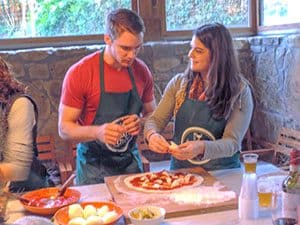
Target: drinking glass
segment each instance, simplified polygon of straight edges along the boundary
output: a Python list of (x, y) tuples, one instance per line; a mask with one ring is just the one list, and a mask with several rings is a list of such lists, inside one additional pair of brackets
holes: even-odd
[(243, 155), (243, 159), (245, 171), (247, 173), (256, 173), (256, 168), (258, 157), (258, 155), (254, 153), (248, 153)]
[(277, 192), (274, 199), (274, 203), (272, 206), (271, 215), (272, 213), (272, 221), (273, 225), (295, 225), (297, 222), (295, 218), (290, 218), (285, 215), (285, 211), (284, 211), (282, 191), (278, 191), (280, 192)]
[(263, 176), (259, 178), (257, 182), (257, 186), (259, 202), (259, 206), (263, 208), (269, 208), (272, 206), (272, 202), (275, 192), (275, 184), (272, 179), (272, 178), (265, 176)]

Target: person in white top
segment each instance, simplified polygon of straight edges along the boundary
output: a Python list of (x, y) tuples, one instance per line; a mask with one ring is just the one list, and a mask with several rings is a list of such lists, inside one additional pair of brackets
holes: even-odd
[(47, 172), (44, 166), (36, 159), (37, 153), (36, 144), (35, 142), (37, 126), (37, 109), (35, 104), (31, 97), (25, 94), (25, 85), (17, 81), (11, 74), (8, 64), (0, 57), (0, 141), (0, 182), (2, 186), (7, 182), (11, 183), (11, 188), (19, 188), (23, 190), (30, 190), (48, 186), (46, 183)]

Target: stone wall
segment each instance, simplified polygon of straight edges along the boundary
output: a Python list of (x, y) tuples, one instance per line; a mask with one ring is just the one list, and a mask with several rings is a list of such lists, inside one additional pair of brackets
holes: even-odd
[[(254, 136), (270, 142), (274, 142), (280, 127), (283, 126), (294, 128), (300, 131), (300, 78), (299, 74), (300, 70), (300, 35), (292, 35), (283, 37), (252, 37), (235, 39), (234, 43), (241, 66), (241, 70), (253, 85), (257, 98), (257, 103), (251, 127), (252, 132)], [(19, 80), (29, 85), (30, 92), (37, 102), (40, 111), (39, 124), (39, 134), (53, 134), (56, 138), (57, 145), (63, 148), (65, 143), (59, 138), (57, 131), (58, 107), (61, 89), (62, 81), (67, 70), (72, 64), (84, 56), (97, 50), (101, 46), (90, 46), (86, 47), (80, 46), (81, 47), (35, 49), (12, 51), (1, 51), (0, 55), (10, 63), (14, 69), (15, 75)], [(171, 77), (184, 70), (188, 62), (187, 54), (189, 49), (189, 41), (175, 42), (146, 42), (143, 49), (138, 56), (143, 59), (153, 73), (156, 87), (156, 95), (158, 100), (160, 94)]]
[(271, 142), (276, 140), (280, 127), (287, 127), (300, 130), (300, 35), (291, 35), (286, 37), (271, 37), (267, 38), (261, 37), (250, 38), (249, 41), (252, 55), (253, 67), (252, 82), (257, 96), (257, 104), (252, 124), (252, 129), (255, 136)]

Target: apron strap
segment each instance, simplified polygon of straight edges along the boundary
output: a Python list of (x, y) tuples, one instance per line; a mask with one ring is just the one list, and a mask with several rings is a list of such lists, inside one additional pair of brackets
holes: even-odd
[(101, 90), (100, 91), (104, 93), (105, 92), (104, 87), (104, 53), (105, 49), (104, 47), (100, 54), (100, 86)]
[(130, 78), (132, 84), (132, 88), (134, 92), (138, 94), (138, 91), (137, 90), (135, 81), (132, 69), (131, 67), (127, 67), (127, 68)]

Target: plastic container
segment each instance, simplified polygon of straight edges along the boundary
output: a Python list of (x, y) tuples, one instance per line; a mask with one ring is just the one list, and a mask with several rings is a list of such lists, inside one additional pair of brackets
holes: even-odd
[(256, 219), (258, 218), (259, 210), (259, 203), (257, 187), (257, 177), (255, 173), (244, 173), (243, 175), (243, 179), (240, 192), (238, 206), (239, 216), (240, 220), (251, 220)]

